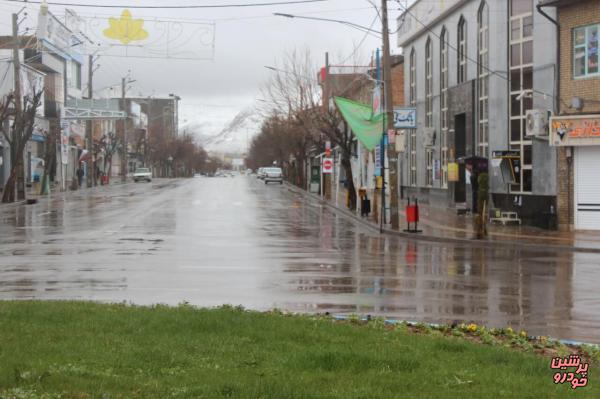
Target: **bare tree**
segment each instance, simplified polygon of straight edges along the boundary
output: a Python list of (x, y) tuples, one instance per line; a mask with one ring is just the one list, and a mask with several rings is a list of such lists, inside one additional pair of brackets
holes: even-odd
[(330, 101), (334, 95), (356, 96), (367, 77), (359, 73), (355, 74), (349, 82), (345, 82), (339, 87), (331, 87), (324, 93), (324, 88), (319, 85), (317, 69), (308, 50), (300, 51), (295, 50), (284, 55), (271, 78), (263, 88), (262, 93), (274, 115), (285, 118), (293, 125), (301, 129), (304, 133), (305, 140), (301, 140), (299, 145), (306, 151), (311, 145), (316, 144), (322, 147), (325, 140), (329, 141), (340, 149), (341, 162), (346, 178), (346, 186), (349, 192), (350, 206), (352, 210), (356, 209), (357, 196), (354, 184), (351, 164), (354, 138), (351, 131), (335, 107), (331, 105)]
[(2, 200), (3, 203), (14, 202), (17, 198), (16, 191), (19, 172), (23, 166), (24, 159), (23, 154), (27, 143), (30, 139), (33, 133), (36, 113), (41, 103), (43, 91), (32, 86), (32, 94), (23, 98), (23, 108), (20, 112), (16, 112), (15, 101), (17, 101), (12, 94), (6, 97), (3, 104), (0, 117), (4, 116), (4, 120), (12, 118), (13, 122), (11, 127), (7, 128), (2, 123), (2, 131), (6, 141), (10, 144), (12, 166), (9, 177), (5, 185)]

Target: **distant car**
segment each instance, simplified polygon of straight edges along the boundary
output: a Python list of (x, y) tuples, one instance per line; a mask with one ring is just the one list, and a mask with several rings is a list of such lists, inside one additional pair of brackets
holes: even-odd
[(151, 182), (152, 176), (152, 174), (149, 168), (140, 168), (136, 169), (133, 175), (133, 178), (134, 182), (143, 181)]
[(262, 167), (260, 168), (258, 168), (257, 173), (257, 178), (262, 180), (264, 177), (264, 170), (267, 168)]
[(270, 167), (268, 168), (264, 168), (263, 172), (264, 174), (263, 181), (264, 179), (265, 184), (268, 184), (270, 182), (275, 182), (281, 184), (283, 184), (283, 180), (282, 169), (277, 167)]

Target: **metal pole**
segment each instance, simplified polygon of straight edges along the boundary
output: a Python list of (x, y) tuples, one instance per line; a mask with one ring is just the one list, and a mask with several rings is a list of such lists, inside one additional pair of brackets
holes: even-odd
[[(380, 232), (383, 232), (383, 226), (385, 222), (386, 215), (385, 194), (385, 153), (386, 125), (382, 126), (383, 131), (382, 137), (380, 143), (380, 175), (382, 183), (381, 188), (381, 199), (380, 222)], [(377, 84), (379, 85), (381, 81), (381, 69), (380, 52), (378, 48), (376, 54), (376, 58)], [(385, 87), (385, 81), (384, 84)]]
[(122, 182), (126, 182), (128, 165), (127, 164), (127, 131), (129, 116), (129, 108), (126, 103), (126, 79), (125, 76), (122, 80), (122, 104), (124, 109), (126, 113), (126, 118), (123, 122), (123, 135), (121, 161), (121, 176)]
[[(19, 54), (20, 46), (20, 41), (18, 35), (18, 14), (14, 13), (12, 16), (13, 60), (14, 84), (15, 107), (14, 128), (14, 135), (23, 138), (23, 127), (22, 120), (23, 116), (22, 107), (22, 99), (20, 73), (20, 58)], [(17, 155), (18, 159), (11, 160), (12, 163), (17, 162), (20, 158), (20, 164), (17, 171), (16, 182), (16, 199), (19, 200), (25, 199), (25, 166), (23, 157), (23, 153)], [(18, 139), (12, 142), (18, 149)]]
[[(383, 47), (383, 64), (384, 86), (384, 100), (386, 115), (386, 128), (383, 136), (387, 138), (387, 131), (394, 128), (393, 101), (392, 88), (390, 42), (389, 40), (388, 17), (387, 0), (382, 0), (382, 25)], [(389, 166), (390, 205), (390, 212), (392, 229), (399, 230), (399, 225), (397, 175), (397, 163), (392, 161), (396, 155), (394, 146), (388, 146)]]
[[(88, 168), (88, 173), (86, 181), (88, 188), (97, 185), (95, 172), (96, 168), (96, 164), (95, 155), (93, 149), (92, 121), (87, 119), (86, 124), (86, 145), (91, 162), (90, 163), (91, 168)], [(88, 55), (88, 98), (90, 101), (90, 107), (93, 108), (93, 63), (94, 65), (93, 55)]]

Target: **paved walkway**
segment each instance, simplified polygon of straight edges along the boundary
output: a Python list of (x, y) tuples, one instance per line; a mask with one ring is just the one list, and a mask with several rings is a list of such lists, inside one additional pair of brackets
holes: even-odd
[[(555, 248), (571, 249), (581, 251), (600, 252), (600, 231), (578, 231), (572, 232), (547, 230), (529, 226), (507, 225), (494, 224), (488, 223), (488, 238), (477, 241), (472, 215), (457, 215), (453, 210), (425, 205), (419, 205), (420, 221), (418, 227), (422, 232), (414, 235), (431, 240), (468, 241), (493, 244), (498, 243), (509, 245), (551, 246)], [(407, 202), (402, 200), (400, 214), (400, 232), (392, 231), (390, 226), (386, 224), (385, 231), (389, 233), (400, 234), (407, 228), (404, 208)], [(361, 218), (357, 212), (354, 216), (374, 228), (379, 228), (379, 224), (373, 220), (372, 216)], [(329, 205), (349, 214), (344, 202), (340, 199), (336, 207), (334, 201), (326, 201)], [(339, 198), (343, 197), (341, 192)]]

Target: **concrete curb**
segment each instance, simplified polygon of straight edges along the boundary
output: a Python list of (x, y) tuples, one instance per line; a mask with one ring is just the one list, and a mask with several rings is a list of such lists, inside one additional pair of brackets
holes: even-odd
[[(530, 243), (519, 241), (503, 241), (481, 240), (465, 238), (449, 237), (408, 233), (401, 231), (392, 230), (388, 228), (383, 228), (383, 234), (391, 235), (421, 241), (439, 243), (451, 243), (486, 248), (496, 248), (501, 247), (515, 249), (513, 248), (536, 250), (544, 250), (551, 249), (556, 251), (590, 253), (600, 253), (600, 248), (596, 248), (576, 247), (567, 245), (555, 244), (546, 244)], [(380, 233), (380, 228), (372, 222), (365, 220), (345, 209), (341, 208), (314, 194), (285, 182), (289, 190), (308, 197), (319, 202), (335, 212), (351, 219), (357, 222), (375, 232)]]

